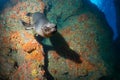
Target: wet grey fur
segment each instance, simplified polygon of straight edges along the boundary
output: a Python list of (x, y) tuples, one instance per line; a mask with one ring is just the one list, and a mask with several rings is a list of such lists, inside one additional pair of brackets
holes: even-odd
[(50, 22), (49, 21), (44, 14), (39, 12), (34, 12), (36, 13), (29, 13), (26, 15), (32, 17), (33, 23), (34, 24), (28, 24), (23, 21), (22, 22), (22, 23), (24, 26), (26, 30), (33, 29), (35, 30), (37, 34), (43, 37), (49, 37), (50, 36), (57, 31), (57, 29), (56, 25)]

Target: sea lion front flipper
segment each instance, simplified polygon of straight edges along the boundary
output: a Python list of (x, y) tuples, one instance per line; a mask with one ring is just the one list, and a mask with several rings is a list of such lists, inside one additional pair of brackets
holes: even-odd
[(28, 26), (30, 27), (25, 27), (26, 30), (34, 29), (34, 26)]
[(26, 30), (34, 29), (34, 25), (32, 25), (23, 21), (24, 20), (20, 20), (23, 25), (24, 26)]

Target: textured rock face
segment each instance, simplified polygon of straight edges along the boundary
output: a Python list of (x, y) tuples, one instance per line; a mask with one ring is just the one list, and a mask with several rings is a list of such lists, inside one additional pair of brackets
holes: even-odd
[[(96, 20), (94, 15), (93, 14), (89, 12), (86, 12), (78, 16), (74, 16), (70, 18), (65, 22), (63, 24), (64, 28), (61, 29), (59, 33), (54, 36), (50, 38), (50, 41), (52, 46), (56, 50), (48, 51), (48, 55), (51, 57), (48, 57), (49, 61), (49, 65), (48, 68), (50, 72), (55, 78), (56, 79), (61, 80), (59, 79), (66, 80), (70, 79), (73, 80), (77, 80), (81, 79), (86, 80), (92, 79), (90, 80), (96, 80), (103, 76), (108, 75), (107, 71), (109, 71), (110, 70), (109, 65), (104, 62), (105, 61), (109, 62), (110, 60), (110, 56), (112, 59), (111, 51), (110, 42), (111, 44), (112, 37), (109, 31), (109, 27), (108, 29), (105, 24), (103, 25), (99, 24), (99, 20)], [(103, 35), (101, 37), (101, 34), (105, 34)], [(105, 29), (106, 26), (106, 31)], [(106, 32), (107, 31), (109, 32)], [(56, 66), (53, 66), (54, 65)]]
[(49, 0), (45, 1), (47, 0), (43, 0), (48, 6), (47, 13), (48, 11), (47, 15), (49, 19), (56, 23), (59, 23), (64, 21), (70, 17), (77, 14), (77, 12), (79, 12), (82, 8), (83, 4), (82, 0), (73, 0), (75, 1), (71, 0), (51, 0), (53, 1)]
[[(96, 80), (102, 77), (103, 76), (108, 75), (107, 71), (110, 71), (110, 68), (108, 68), (111, 62), (112, 62), (110, 58), (112, 58), (111, 52), (112, 53), (111, 47), (112, 39), (112, 32), (111, 30), (105, 21), (104, 18), (101, 13), (97, 12), (98, 11), (90, 12), (93, 10), (88, 10), (92, 8), (87, 8), (82, 6), (79, 8), (84, 8), (82, 9), (77, 14), (79, 15), (74, 15), (65, 20), (62, 21), (65, 21), (61, 23), (58, 27), (60, 26), (60, 29), (61, 27), (63, 28), (58, 31), (60, 32), (54, 36), (50, 38), (50, 42), (47, 42), (46, 40), (46, 44), (49, 43), (47, 44), (51, 43), (52, 47), (54, 47), (55, 50), (51, 52), (51, 51), (52, 50), (48, 51), (49, 59), (49, 64), (48, 68), (50, 72), (53, 76), (54, 78), (59, 80), (60, 79), (69, 80), (67, 79), (75, 80), (80, 79), (87, 80), (91, 79), (92, 80)], [(95, 13), (99, 13), (99, 14), (95, 16)], [(89, 7), (88, 4), (87, 7)], [(51, 66), (54, 65), (56, 65), (55, 66)], [(70, 58), (72, 57), (73, 59)], [(108, 63), (109, 62), (110, 60), (110, 63)], [(60, 68), (63, 67), (62, 69)], [(66, 10), (65, 8), (64, 10)], [(94, 10), (96, 10), (95, 8)], [(100, 16), (101, 14), (101, 18)], [(76, 60), (77, 58), (77, 62)], [(56, 66), (56, 68), (54, 67)], [(59, 22), (58, 23), (59, 25)], [(106, 63), (107, 61), (107, 64)], [(64, 66), (61, 66), (62, 65)], [(65, 73), (67, 74), (64, 74)]]
[[(21, 2), (16, 2), (17, 3), (15, 5), (5, 9), (2, 13), (0, 17), (0, 27), (1, 31), (0, 32), (0, 45), (1, 43), (0, 50), (0, 80), (36, 80), (43, 79), (44, 72), (43, 68), (44, 62), (44, 58), (43, 54), (44, 54), (43, 50), (42, 45), (38, 43), (34, 37), (34, 36), (31, 32), (33, 31), (25, 31), (21, 23), (20, 24), (20, 19), (24, 19), (27, 22), (29, 22), (29, 19), (25, 16), (28, 11), (29, 13), (29, 10), (35, 12), (35, 11), (39, 11), (43, 12), (44, 8), (44, 6), (43, 2), (39, 1), (35, 1), (30, 3), (29, 1), (25, 1)], [(15, 2), (14, 0), (13, 1), (14, 4)], [(12, 0), (11, 3), (9, 4), (12, 4)], [(36, 5), (40, 4), (37, 6)], [(36, 6), (36, 7), (32, 7), (35, 6)]]
[[(105, 21), (103, 16), (100, 15), (102, 14), (96, 11), (98, 14), (96, 15), (90, 7), (86, 6), (83, 0), (43, 0), (43, 2), (40, 0), (21, 0), (17, 2), (15, 2), (16, 0), (10, 0), (14, 2), (15, 5), (14, 5), (9, 8), (7, 8), (2, 12), (0, 22), (0, 26), (1, 30), (0, 34), (0, 45), (1, 43), (0, 52), (0, 79), (3, 80), (47, 80), (83, 80), (100, 80), (105, 77), (106, 79), (106, 76), (110, 75), (112, 66), (113, 66), (112, 61), (112, 51), (111, 47), (112, 37), (112, 32), (111, 30)], [(39, 36), (35, 37), (32, 30), (28, 31), (25, 31), (21, 23), (20, 24), (20, 19), (22, 19), (27, 22), (29, 23), (31, 19), (25, 16), (26, 13), (31, 12), (35, 12), (37, 11), (44, 12), (45, 6), (46, 4), (46, 8), (45, 12), (47, 16), (51, 22), (57, 23), (58, 27), (58, 33), (57, 33), (48, 39), (44, 39), (41, 43)]]

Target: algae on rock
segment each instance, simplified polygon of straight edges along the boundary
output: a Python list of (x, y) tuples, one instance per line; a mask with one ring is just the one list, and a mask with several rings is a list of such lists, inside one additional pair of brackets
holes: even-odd
[[(9, 80), (39, 80), (39, 79), (43, 80), (47, 79), (48, 80), (81, 80), (79, 79), (86, 80), (97, 80), (104, 76), (109, 76), (111, 72), (110, 68), (111, 70), (113, 63), (109, 64), (108, 61), (112, 62), (112, 32), (108, 25), (107, 24), (103, 15), (101, 12), (95, 9), (94, 10), (82, 0), (42, 0), (28, 0), (19, 0), (17, 3), (9, 8), (6, 8), (2, 14), (1, 13), (0, 26), (1, 30), (0, 41), (1, 45), (0, 50), (3, 49), (0, 53), (1, 60), (0, 65), (1, 70), (0, 71), (0, 79), (5, 79), (9, 78)], [(58, 32), (54, 35), (48, 39), (43, 39), (42, 44), (38, 37), (34, 37), (34, 35), (31, 30), (29, 31), (25, 31), (23, 27), (19, 21), (22, 16), (23, 18), (29, 12), (44, 11), (45, 8), (45, 13), (49, 20), (52, 22), (56, 23), (58, 27)], [(3, 64), (8, 61), (10, 66), (5, 66), (9, 64)], [(8, 71), (8, 75), (6, 70), (7, 68), (12, 69)], [(7, 78), (3, 78), (2, 76), (6, 77)], [(97, 11), (97, 15), (95, 14)], [(1, 72), (4, 71), (4, 73)], [(43, 51), (44, 48), (44, 53)], [(10, 71), (12, 70), (13, 72)]]

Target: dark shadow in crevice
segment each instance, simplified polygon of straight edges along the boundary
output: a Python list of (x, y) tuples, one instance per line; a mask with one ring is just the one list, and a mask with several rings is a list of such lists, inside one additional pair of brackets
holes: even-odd
[(54, 80), (54, 78), (49, 71), (48, 68), (49, 64), (48, 66), (49, 62), (48, 57), (48, 51), (52, 49), (52, 47), (44, 44), (43, 45), (42, 40), (45, 39), (40, 36), (35, 36), (36, 40), (41, 44), (42, 44), (44, 51), (44, 55), (43, 53), (44, 57), (44, 68), (45, 72), (44, 77), (48, 79), (46, 80)]
[(71, 49), (70, 48), (65, 40), (60, 33), (58, 33), (58, 32), (53, 35), (55, 36), (50, 37), (50, 41), (52, 45), (53, 46), (49, 46), (42, 43), (43, 38), (39, 36), (35, 37), (37, 41), (41, 44), (42, 44), (44, 51), (44, 62), (45, 66), (44, 64), (45, 75), (44, 75), (47, 79), (48, 80), (54, 80), (54, 78), (50, 73), (48, 69), (49, 64), (48, 55), (48, 51), (50, 50), (54, 50), (58, 53), (57, 54), (66, 59), (68, 59), (76, 63), (82, 63), (82, 61), (80, 59), (80, 55), (76, 52)]
[(113, 77), (109, 76), (103, 76), (98, 79), (99, 80), (114, 80)]
[(120, 52), (120, 0), (114, 0), (115, 9), (116, 13), (116, 24), (118, 32), (118, 36), (116, 40), (114, 41), (116, 50), (118, 56), (117, 56), (120, 61), (120, 56), (119, 58)]
[(116, 24), (118, 32), (118, 39), (120, 39), (120, 0), (114, 0), (115, 9), (116, 13)]
[(114, 47), (116, 52), (113, 54), (116, 56), (116, 60), (114, 68), (116, 73), (117, 74), (114, 74), (117, 79), (119, 80), (120, 79), (119, 75), (120, 77), (120, 61), (119, 63), (120, 59), (120, 0), (114, 0), (115, 10), (116, 8), (115, 12), (116, 10), (116, 25), (118, 33), (118, 36), (114, 42)]
[(5, 76), (4, 76), (0, 74), (0, 80), (10, 80), (9, 77)]
[(42, 43), (43, 38), (39, 36), (37, 37), (36, 38), (36, 39), (39, 43), (43, 45), (44, 50), (45, 54), (47, 54), (49, 50), (54, 50), (58, 53), (57, 54), (66, 59), (68, 59), (76, 63), (82, 63), (82, 61), (80, 59), (80, 55), (78, 53), (71, 49), (70, 48), (68, 44), (63, 37), (59, 32), (57, 32), (52, 36), (50, 37), (50, 41), (52, 45), (53, 46), (49, 46)]
[(49, 71), (48, 68), (49, 64), (48, 66), (49, 61), (48, 58), (48, 54), (46, 53), (45, 52), (44, 59), (45, 57), (44, 62), (44, 67), (45, 73), (44, 77), (48, 78), (46, 79), (49, 80), (54, 80), (54, 78)]
[(58, 54), (59, 55), (64, 58), (67, 59), (68, 59), (76, 63), (82, 63), (82, 61), (80, 59), (80, 55), (76, 52), (71, 49), (70, 48), (68, 44), (60, 33), (57, 32), (54, 36), (50, 37), (50, 41), (54, 49)]

